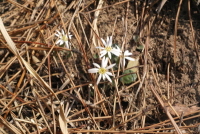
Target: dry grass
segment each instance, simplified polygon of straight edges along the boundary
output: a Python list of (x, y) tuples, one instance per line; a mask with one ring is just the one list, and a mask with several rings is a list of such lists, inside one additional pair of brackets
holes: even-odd
[[(173, 38), (170, 49), (173, 49), (170, 59), (167, 63), (165, 72), (160, 72), (159, 67), (162, 63), (156, 62), (156, 58), (152, 52), (159, 53), (159, 47), (165, 48), (168, 34), (162, 40), (161, 45), (157, 46), (156, 41), (153, 31), (160, 28), (165, 21), (162, 16), (166, 17), (162, 10), (167, 11), (164, 7), (170, 2), (156, 0), (149, 2), (125, 0), (117, 1), (95, 0), (55, 1), (51, 0), (29, 1), (17, 1), (7, 0), (0, 3), (0, 101), (0, 133), (6, 134), (9, 133), (23, 134), (28, 133), (33, 134), (46, 133), (57, 134), (62, 133), (66, 134), (71, 133), (158, 133), (166, 134), (173, 133), (198, 133), (200, 111), (197, 105), (190, 107), (190, 104), (198, 103), (198, 91), (200, 91), (199, 55), (199, 41), (198, 30), (194, 28), (191, 12), (191, 4), (189, 0), (185, 3), (181, 0), (177, 3), (174, 18), (167, 18), (174, 20), (173, 34)], [(100, 51), (95, 47), (103, 45), (100, 39), (112, 35), (124, 51), (128, 48), (139, 61), (140, 65), (135, 65), (124, 68), (113, 69), (112, 71), (115, 75), (111, 84), (107, 81), (101, 81), (99, 85), (96, 84), (97, 75), (87, 73), (89, 68), (93, 68), (92, 62), (100, 63), (100, 58), (96, 58)], [(187, 37), (191, 36), (191, 51), (193, 55), (192, 59), (197, 62), (188, 62), (193, 68), (189, 71), (184, 73), (189, 75), (194, 72), (194, 81), (190, 78), (191, 84), (185, 87), (181, 90), (176, 89), (178, 81), (181, 81), (177, 75), (176, 68), (183, 68), (185, 64), (179, 64), (180, 58), (179, 43), (181, 42), (178, 36), (178, 26), (181, 8), (185, 8), (189, 15), (188, 23), (191, 29)], [(64, 29), (66, 33), (70, 32), (73, 36), (70, 41), (72, 45), (71, 50), (55, 44), (56, 40), (55, 32), (60, 29)], [(124, 76), (121, 72), (134, 67), (137, 71), (138, 80), (126, 86), (120, 82), (120, 78)], [(187, 100), (192, 103), (180, 103), (184, 101), (184, 94), (189, 96), (191, 89), (195, 89), (196, 93), (191, 96), (197, 98)], [(135, 50), (138, 44), (145, 48), (140, 51)], [(134, 42), (132, 38), (137, 36), (139, 41)], [(123, 8), (120, 14), (116, 13)], [(186, 84), (180, 82), (178, 85)]]

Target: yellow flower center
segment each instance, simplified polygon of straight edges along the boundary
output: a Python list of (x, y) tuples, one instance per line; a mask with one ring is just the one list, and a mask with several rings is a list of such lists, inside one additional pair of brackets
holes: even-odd
[(108, 46), (109, 47), (105, 47), (105, 50), (109, 52), (112, 50), (112, 47)]
[(98, 72), (101, 74), (105, 74), (106, 73), (106, 69), (104, 68), (100, 68)]
[(63, 35), (62, 38), (63, 41), (68, 41), (68, 37), (65, 35)]

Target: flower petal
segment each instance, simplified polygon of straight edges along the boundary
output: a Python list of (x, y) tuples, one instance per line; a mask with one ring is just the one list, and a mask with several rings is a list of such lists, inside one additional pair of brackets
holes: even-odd
[(104, 45), (104, 46), (108, 46), (107, 45), (104, 39), (101, 38), (101, 40)]
[(112, 46), (112, 37), (111, 35), (108, 42), (107, 40), (108, 46)]
[(91, 68), (93, 69), (88, 69), (88, 73), (96, 73), (100, 70), (97, 68)]
[(68, 34), (69, 39), (71, 39), (71, 38), (73, 35)]
[(99, 83), (102, 76), (101, 74), (100, 74), (97, 80), (97, 86), (98, 84)]
[(95, 47), (100, 49), (104, 49), (106, 48), (100, 47)]
[(55, 43), (61, 45), (64, 43), (62, 40), (59, 40)]
[(102, 74), (103, 79), (104, 81), (106, 77), (104, 76), (107, 74)]
[(103, 57), (105, 58), (102, 59), (102, 62), (101, 67), (104, 68), (106, 67), (108, 62), (108, 58)]
[(121, 51), (119, 47), (117, 45), (115, 46), (117, 50)]
[(98, 68), (100, 68), (100, 66), (96, 63), (94, 63), (92, 64)]
[(128, 60), (135, 61), (135, 59), (130, 57), (123, 57)]
[(107, 52), (105, 49), (101, 51), (100, 54), (106, 54)]
[(68, 32), (68, 36), (72, 36), (70, 32)]
[(57, 29), (56, 31), (60, 36), (61, 34)]
[(54, 34), (58, 37), (61, 35), (58, 34)]
[(112, 53), (117, 56), (120, 56), (121, 54), (121, 52), (115, 49), (112, 49), (111, 52)]
[(119, 47), (115, 48), (112, 50), (120, 53), (121, 53), (121, 51)]
[(110, 72), (106, 72), (107, 75), (113, 76), (114, 75)]
[(106, 41), (108, 47), (109, 44), (109, 36), (107, 36), (107, 40)]
[(65, 34), (65, 33), (63, 29), (61, 31), (64, 36)]
[(109, 69), (115, 66), (117, 64), (112, 64), (107, 67), (105, 68), (108, 69)]
[(60, 42), (60, 40), (56, 41), (56, 44), (59, 44)]
[(112, 53), (108, 52), (108, 55), (111, 60), (111, 54)]
[(107, 54), (105, 53), (106, 54), (101, 54), (100, 57), (101, 58)]
[(106, 77), (111, 83), (112, 81), (108, 75), (106, 74), (105, 75)]
[(67, 41), (65, 41), (66, 48), (70, 49), (69, 48), (69, 42)]
[(127, 50), (124, 52), (124, 56), (128, 56), (133, 54)]

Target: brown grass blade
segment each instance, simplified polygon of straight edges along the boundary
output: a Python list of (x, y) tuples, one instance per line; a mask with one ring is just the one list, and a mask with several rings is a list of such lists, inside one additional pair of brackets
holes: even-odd
[(22, 64), (23, 64), (30, 73), (31, 75), (35, 77), (44, 88), (48, 90), (54, 95), (57, 100), (59, 100), (52, 89), (50, 87), (36, 72), (30, 65), (30, 64), (25, 61), (20, 55), (14, 43), (8, 34), (5, 28), (1, 18), (0, 19), (0, 29), (3, 35), (9, 46), (9, 49), (16, 55), (18, 59), (21, 63)]
[(22, 132), (13, 125), (6, 120), (0, 115), (0, 122), (6, 126), (4, 127), (6, 127), (11, 131), (16, 134), (21, 134)]
[(62, 109), (64, 109), (63, 105), (65, 104), (61, 103), (60, 105), (60, 109), (59, 120), (60, 127), (63, 134), (68, 134), (67, 123), (66, 116), (65, 118), (64, 110)]
[(168, 117), (173, 125), (175, 129), (178, 134), (182, 134), (182, 133), (178, 126), (171, 115), (169, 111), (164, 104), (164, 103), (159, 95), (153, 87), (151, 85), (151, 89), (154, 94), (163, 108), (165, 111)]

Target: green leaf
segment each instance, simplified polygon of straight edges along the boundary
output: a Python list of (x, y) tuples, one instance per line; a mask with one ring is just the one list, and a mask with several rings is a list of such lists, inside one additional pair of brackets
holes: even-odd
[[(126, 76), (121, 77), (120, 80), (123, 84), (129, 84), (135, 81), (136, 81), (137, 77), (137, 73), (136, 75), (132, 70), (125, 70), (122, 75), (124, 75)], [(129, 74), (127, 75), (125, 74)], [(133, 74), (130, 74), (131, 73)]]
[(100, 58), (99, 57), (98, 54), (93, 54), (93, 58), (96, 59)]
[(139, 51), (141, 51), (145, 48), (144, 47), (143, 45), (139, 45), (136, 49)]

